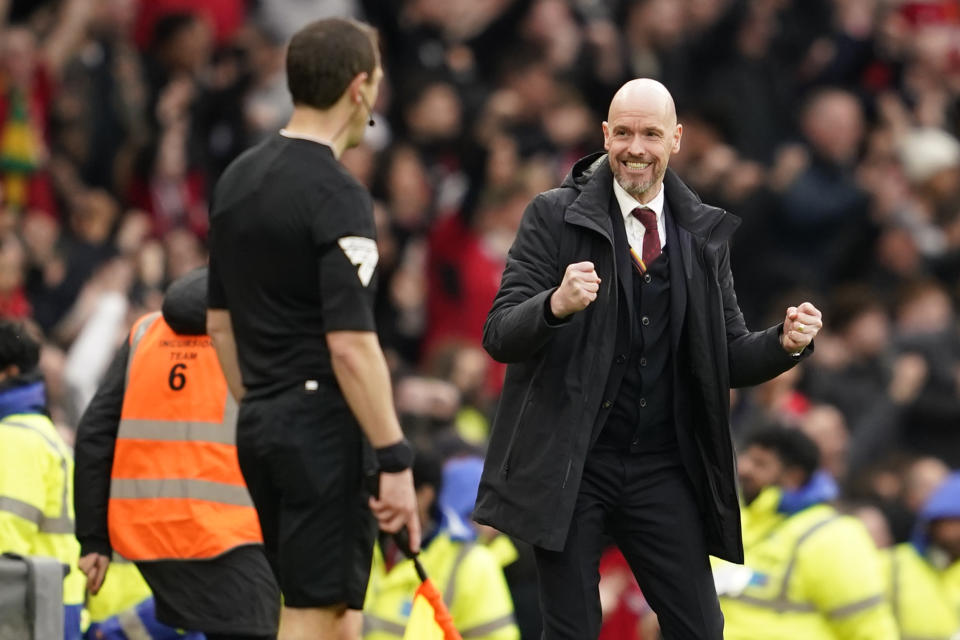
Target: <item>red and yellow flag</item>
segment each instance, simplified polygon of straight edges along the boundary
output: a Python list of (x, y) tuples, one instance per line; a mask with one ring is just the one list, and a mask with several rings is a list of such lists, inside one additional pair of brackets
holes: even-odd
[(416, 591), (409, 620), (402, 640), (463, 640), (454, 625), (452, 617), (444, 604), (442, 596), (430, 579), (425, 579)]

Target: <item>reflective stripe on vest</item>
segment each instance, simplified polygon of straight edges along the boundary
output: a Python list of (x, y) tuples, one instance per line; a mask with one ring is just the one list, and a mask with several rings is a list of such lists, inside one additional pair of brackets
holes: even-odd
[(898, 627), (902, 628), (902, 614), (900, 610), (900, 575), (899, 566), (900, 562), (897, 554), (894, 549), (890, 554), (891, 562), (890, 561), (891, 575), (891, 592), (892, 608), (895, 620), (897, 621)]
[[(799, 603), (789, 600), (788, 593), (791, 578), (795, 568), (800, 548), (804, 542), (820, 529), (841, 517), (840, 515), (833, 515), (813, 524), (797, 539), (782, 579), (781, 585), (777, 597), (771, 600), (743, 594), (735, 595), (731, 594), (724, 597), (764, 609), (771, 609), (778, 613), (814, 613), (819, 610), (811, 603)], [(824, 613), (827, 617), (837, 620), (854, 615), (884, 602), (883, 593), (842, 606)]]
[(405, 626), (401, 624), (388, 620), (371, 613), (364, 611), (363, 616), (363, 635), (375, 632), (381, 632), (393, 635), (401, 639), (405, 632)]
[(460, 566), (473, 546), (473, 542), (463, 542), (460, 547), (451, 568), (443, 597), (444, 602), (449, 610), (453, 603), (456, 592), (456, 577)]
[(116, 478), (112, 480), (110, 498), (116, 499), (186, 498), (247, 507), (252, 507), (252, 503), (246, 488), (242, 486), (198, 480), (179, 478), (153, 479), (130, 479)]
[(68, 461), (64, 453), (59, 447), (56, 441), (38, 427), (25, 422), (10, 420), (4, 420), (1, 425), (28, 429), (41, 436), (57, 454), (63, 475), (60, 516), (51, 518), (45, 515), (40, 508), (12, 497), (0, 495), (0, 511), (6, 511), (36, 524), (40, 532), (51, 534), (74, 534), (74, 520), (69, 516), (69, 494)]
[(464, 630), (460, 633), (461, 637), (465, 640), (472, 638), (482, 637), (492, 633), (502, 628), (514, 625), (515, 621), (514, 615), (509, 614), (480, 625)]
[(169, 559), (198, 559), (216, 557), (240, 545), (262, 543), (259, 523), (236, 459), (235, 432), (238, 408), (228, 389), (209, 335), (178, 335), (155, 313), (142, 317), (131, 330), (125, 392), (111, 477), (110, 504), (108, 512), (111, 540), (115, 549), (126, 558), (138, 561)]
[(882, 593), (848, 604), (826, 612), (826, 617), (836, 620), (840, 620), (857, 614), (865, 610), (869, 609), (885, 602), (885, 597)]

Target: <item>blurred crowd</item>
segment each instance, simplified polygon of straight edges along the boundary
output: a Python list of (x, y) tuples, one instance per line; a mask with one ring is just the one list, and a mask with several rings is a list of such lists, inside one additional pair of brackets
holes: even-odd
[(842, 504), (861, 517), (880, 546), (908, 540), (917, 511), (960, 459), (960, 87), (960, 0), (241, 0), (0, 0), (0, 315), (32, 321), (46, 336), (42, 359), (54, 421), (68, 437), (133, 319), (159, 306), (165, 284), (204, 262), (211, 189), (224, 167), (242, 151), (283, 126), (292, 109), (284, 78), (284, 43), (308, 20), (333, 15), (356, 15), (379, 28), (386, 78), (365, 143), (343, 155), (343, 163), (374, 194), (379, 250), (378, 326), (395, 378), (396, 403), (409, 438), (447, 457), (482, 452), (504, 370), (480, 348), (481, 330), (523, 210), (535, 193), (557, 186), (576, 159), (603, 146), (600, 125), (614, 91), (627, 79), (643, 76), (661, 79), (676, 99), (684, 140), (671, 165), (701, 196), (743, 218), (731, 252), (740, 305), (751, 327), (768, 326), (798, 294), (824, 310), (825, 326), (805, 364), (758, 388), (734, 392), (735, 440), (772, 423), (801, 429), (818, 444), (826, 470), (840, 483)]

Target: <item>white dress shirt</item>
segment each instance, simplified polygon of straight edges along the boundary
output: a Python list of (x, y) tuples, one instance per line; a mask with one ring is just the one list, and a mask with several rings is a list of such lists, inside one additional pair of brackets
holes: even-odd
[(613, 184), (614, 192), (624, 219), (626, 232), (629, 243), (639, 256), (643, 256), (643, 239), (646, 231), (644, 226), (631, 212), (637, 207), (646, 207), (655, 212), (661, 249), (666, 245), (666, 236), (663, 212), (665, 198), (663, 185), (659, 185), (659, 191), (652, 201), (644, 205), (640, 203), (623, 189), (614, 177)]

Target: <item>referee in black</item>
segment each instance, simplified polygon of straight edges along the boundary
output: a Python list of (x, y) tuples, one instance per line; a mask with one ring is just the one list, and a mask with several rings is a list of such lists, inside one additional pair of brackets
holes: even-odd
[[(377, 255), (371, 197), (337, 160), (343, 151), (361, 142), (382, 77), (376, 31), (354, 20), (334, 18), (315, 22), (295, 33), (287, 49), (286, 70), (295, 110), (285, 129), (239, 157), (227, 169), (216, 186), (211, 211), (208, 329), (232, 392), (241, 400), (236, 438), (240, 466), (259, 515), (266, 551), (284, 595), (279, 640), (358, 638), (376, 527), (392, 533), (407, 525), (414, 549), (419, 549), (420, 535), (411, 471), (412, 452), (401, 431), (393, 405), (388, 369), (375, 332), (373, 309)], [(364, 433), (373, 446), (380, 468), (379, 500), (364, 494), (362, 456)]]

